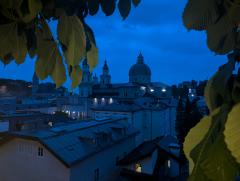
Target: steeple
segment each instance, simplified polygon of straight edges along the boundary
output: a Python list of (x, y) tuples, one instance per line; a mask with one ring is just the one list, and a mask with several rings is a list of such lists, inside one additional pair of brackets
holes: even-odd
[(109, 69), (107, 63), (107, 61), (106, 58), (104, 63), (103, 70), (103, 74), (108, 74), (109, 73)]
[(108, 85), (111, 84), (111, 76), (109, 74), (109, 68), (107, 64), (107, 63), (106, 59), (104, 63), (102, 75), (100, 77), (100, 82), (102, 86)]
[(144, 58), (141, 52), (140, 52), (137, 59), (137, 63), (139, 64), (143, 64), (144, 62)]

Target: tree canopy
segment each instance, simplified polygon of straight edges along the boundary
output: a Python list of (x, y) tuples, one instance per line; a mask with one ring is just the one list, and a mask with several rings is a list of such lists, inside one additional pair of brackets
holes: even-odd
[[(218, 181), (233, 180), (238, 176), (240, 169), (240, 161), (239, 157), (240, 153), (240, 149), (239, 145), (240, 139), (239, 133), (240, 127), (239, 121), (240, 115), (239, 109), (240, 99), (240, 71), (238, 66), (239, 62), (239, 34), (240, 12), (240, 0), (188, 0), (188, 2), (183, 13), (183, 20), (184, 24), (188, 30), (193, 30), (205, 31), (207, 35), (207, 42), (209, 49), (217, 54), (228, 55), (228, 62), (219, 68), (219, 69), (210, 80), (209, 80), (205, 89), (205, 99), (210, 111), (210, 114), (202, 119), (194, 128), (192, 128), (185, 139), (184, 146), (184, 151), (190, 162), (190, 175), (189, 180), (214, 180)], [(238, 74), (234, 73), (234, 70), (238, 70)]]
[[(91, 70), (95, 67), (98, 61), (98, 50), (93, 31), (85, 22), (85, 18), (89, 15), (94, 16), (101, 8), (106, 16), (111, 16), (117, 7), (123, 19), (126, 19), (130, 12), (132, 4), (136, 7), (140, 2), (140, 0), (0, 0), (0, 60), (6, 65), (13, 61), (19, 64), (23, 63), (28, 53), (31, 58), (36, 57), (35, 72), (40, 79), (44, 79), (50, 76), (55, 82), (57, 87), (60, 87), (66, 80), (67, 73), (72, 81), (72, 88), (74, 88), (81, 82), (82, 72), (80, 64), (83, 59), (87, 58)], [(57, 31), (57, 37), (55, 40), (48, 25), (48, 21), (57, 20), (58, 24)]]

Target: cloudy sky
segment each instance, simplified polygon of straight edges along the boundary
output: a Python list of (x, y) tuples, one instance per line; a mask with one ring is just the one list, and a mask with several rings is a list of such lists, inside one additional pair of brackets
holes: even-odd
[[(128, 70), (136, 61), (137, 56), (141, 50), (145, 59), (145, 63), (149, 65), (152, 71), (152, 80), (171, 84), (178, 83), (185, 80), (200, 80), (209, 78), (226, 59), (224, 56), (217, 56), (208, 50), (206, 44), (206, 37), (204, 32), (187, 31), (182, 24), (182, 12), (187, 0), (142, 0), (141, 4), (136, 8), (132, 7), (130, 16), (124, 21), (121, 18), (118, 11), (115, 11), (114, 16), (106, 17), (101, 11), (95, 16), (87, 18), (87, 22), (94, 30), (99, 50), (99, 63), (94, 71), (99, 75), (105, 59), (107, 59), (112, 77), (112, 82), (128, 82)], [(34, 60), (27, 58), (25, 63), (18, 66), (13, 63), (5, 67), (0, 63), (0, 77), (5, 78), (22, 79), (30, 81), (32, 78), (34, 64)], [(69, 80), (66, 85), (69, 86)]]

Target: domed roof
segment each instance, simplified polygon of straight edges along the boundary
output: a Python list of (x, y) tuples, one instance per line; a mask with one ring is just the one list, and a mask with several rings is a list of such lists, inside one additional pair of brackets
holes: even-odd
[(144, 63), (144, 59), (141, 53), (140, 53), (138, 57), (137, 63), (132, 66), (129, 71), (129, 75), (130, 77), (133, 76), (143, 76), (141, 75), (147, 76), (151, 76), (151, 71), (149, 67), (149, 66)]

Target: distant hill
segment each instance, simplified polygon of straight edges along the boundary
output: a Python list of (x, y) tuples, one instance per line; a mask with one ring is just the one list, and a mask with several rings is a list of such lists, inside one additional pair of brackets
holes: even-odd
[(0, 97), (15, 96), (29, 96), (31, 93), (31, 89), (32, 83), (21, 80), (4, 79), (0, 79)]
[[(0, 97), (17, 96), (15, 97), (22, 96), (31, 96), (32, 90), (32, 82), (28, 82), (23, 80), (2, 79), (0, 79)], [(57, 93), (62, 92), (62, 93), (66, 92), (66, 88), (62, 87), (61, 87), (58, 89), (55, 88), (55, 84), (51, 83), (42, 83), (41, 85), (40, 83), (37, 93), (41, 94), (42, 93)]]

